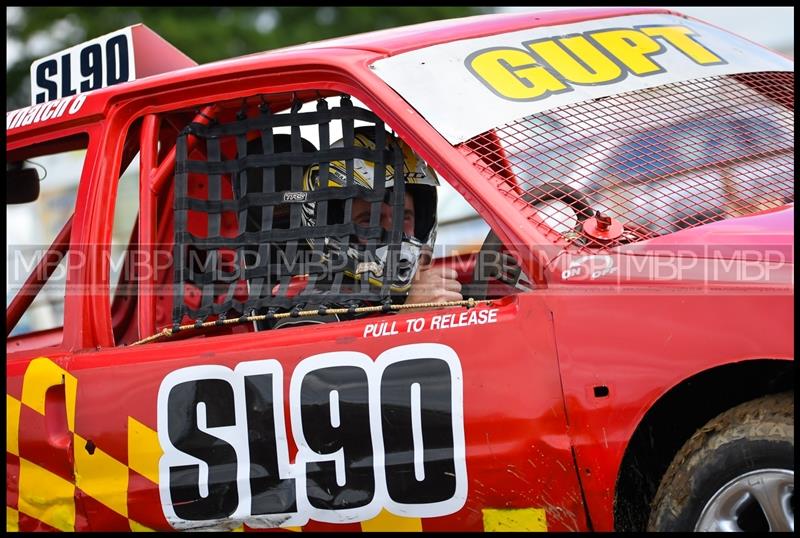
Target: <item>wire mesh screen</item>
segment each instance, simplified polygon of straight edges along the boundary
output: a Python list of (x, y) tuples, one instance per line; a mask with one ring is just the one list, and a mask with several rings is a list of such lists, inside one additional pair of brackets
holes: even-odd
[[(391, 231), (379, 226), (382, 203), (388, 203), (396, 214), (402, 214), (404, 195), (402, 152), (391, 140), (381, 120), (368, 110), (355, 106), (347, 95), (342, 97), (338, 106), (330, 106), (326, 99), (319, 99), (316, 111), (301, 113), (299, 101), (284, 113), (273, 113), (265, 100), (255, 111), (245, 105), (232, 122), (191, 123), (176, 141), (174, 259), (176, 296), (173, 309), (173, 324), (179, 324), (185, 315), (199, 323), (214, 315), (224, 318), (307, 306), (385, 304), (392, 300), (390, 286), (397, 273), (396, 255), (402, 239), (402, 218), (394, 219)], [(379, 240), (386, 247), (385, 266), (377, 283), (358, 278), (358, 268), (352, 264), (374, 259)], [(354, 182), (353, 161), (356, 157), (374, 163), (374, 183), (369, 188)], [(356, 225), (351, 218), (351, 208), (356, 198), (369, 203), (370, 226)], [(374, 148), (354, 145), (355, 122), (373, 134)], [(347, 181), (335, 185), (328, 181), (331, 163), (340, 164)], [(318, 136), (319, 148), (301, 136), (300, 126), (311, 126)], [(207, 183), (207, 196), (191, 195), (189, 184), (199, 180)], [(330, 137), (332, 121), (341, 127), (342, 140), (333, 146)], [(387, 175), (392, 174), (394, 188), (386, 189)], [(299, 276), (304, 280), (299, 292), (293, 285)], [(291, 134), (274, 132), (280, 127), (290, 127)], [(316, 165), (314, 178), (307, 174), (310, 166)], [(196, 137), (197, 142), (189, 145), (189, 137)], [(348, 271), (356, 278), (344, 278)], [(190, 294), (200, 299), (188, 300)]]
[[(781, 71), (708, 78), (640, 90), (566, 106), (530, 116), (485, 133), (461, 145), (483, 157), (474, 164), (497, 181), (502, 190), (522, 207), (533, 207), (537, 214), (536, 224), (552, 241), (570, 243), (574, 248), (603, 246), (608, 247), (654, 237), (730, 217), (745, 215), (794, 201), (794, 74)], [(579, 232), (583, 221), (599, 214), (619, 220), (626, 228), (620, 236), (601, 245), (586, 242)]]

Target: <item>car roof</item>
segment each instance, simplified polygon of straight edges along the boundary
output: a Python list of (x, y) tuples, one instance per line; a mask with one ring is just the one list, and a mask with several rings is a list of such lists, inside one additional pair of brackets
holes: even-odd
[[(102, 114), (110, 100), (144, 92), (160, 87), (183, 83), (188, 80), (195, 81), (275, 66), (306, 65), (315, 61), (326, 63), (339, 63), (348, 55), (321, 54), (321, 50), (333, 51), (347, 49), (373, 54), (373, 60), (443, 43), (492, 35), (520, 30), (635, 14), (660, 13), (675, 13), (665, 8), (580, 8), (548, 12), (492, 14), (436, 21), (358, 34), (265, 51), (180, 69), (92, 91), (84, 94), (93, 98), (75, 115), (50, 119), (41, 123), (16, 127), (7, 133), (14, 139), (41, 128), (43, 123), (51, 130), (66, 122), (74, 124), (91, 116)], [(7, 116), (18, 111), (9, 111)]]
[(373, 51), (390, 56), (438, 44), (464, 39), (469, 39), (525, 29), (573, 23), (583, 21), (627, 15), (649, 13), (671, 13), (669, 9), (659, 8), (578, 8), (569, 10), (561, 9), (551, 12), (492, 14), (434, 21), (330, 39), (286, 48), (281, 50), (298, 50), (310, 48), (354, 48)]

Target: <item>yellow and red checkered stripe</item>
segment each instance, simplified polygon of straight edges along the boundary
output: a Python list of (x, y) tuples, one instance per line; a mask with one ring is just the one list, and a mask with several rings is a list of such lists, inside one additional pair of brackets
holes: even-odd
[[(55, 530), (62, 531), (102, 530), (107, 531), (146, 531), (169, 528), (162, 511), (158, 491), (158, 463), (162, 453), (156, 431), (129, 416), (127, 422), (128, 462), (119, 461), (75, 431), (77, 379), (50, 359), (41, 357), (31, 361), (24, 375), (21, 400), (7, 394), (7, 531)], [(482, 509), (484, 531), (507, 531), (512, 530), (547, 531), (545, 510), (538, 508), (522, 509)], [(423, 519), (396, 516), (384, 510), (372, 520), (341, 526), (342, 530), (423, 532)], [(320, 524), (311, 521), (307, 526), (285, 529), (294, 531), (320, 530)], [(27, 433), (19, 436), (21, 425)], [(245, 525), (235, 530), (249, 530)]]
[[(99, 447), (86, 448), (88, 441), (75, 430), (75, 406), (77, 391), (77, 379), (50, 359), (42, 357), (31, 361), (25, 371), (20, 400), (7, 393), (7, 531), (47, 530), (75, 531), (86, 530), (151, 530), (142, 521), (151, 522), (155, 520), (151, 510), (146, 514), (136, 514), (136, 507), (158, 503), (157, 464), (161, 454), (156, 432), (132, 418), (128, 417), (128, 463), (122, 462), (110, 456)], [(159, 502), (156, 516), (165, 524)], [(27, 435), (20, 435), (21, 425)]]

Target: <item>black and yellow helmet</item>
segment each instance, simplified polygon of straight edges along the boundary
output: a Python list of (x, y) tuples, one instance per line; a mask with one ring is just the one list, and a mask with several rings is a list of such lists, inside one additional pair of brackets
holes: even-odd
[[(438, 177), (431, 167), (404, 142), (386, 132), (386, 148), (393, 147), (402, 150), (404, 169), (402, 175), (406, 191), (413, 197), (415, 208), (414, 237), (403, 237), (397, 274), (390, 286), (393, 292), (404, 292), (408, 290), (419, 265), (419, 259), (423, 248), (433, 249), (436, 233), (437, 222), (436, 218)], [(387, 250), (386, 246), (378, 247), (368, 261), (362, 251), (349, 244), (347, 249), (348, 267), (344, 273), (357, 280), (367, 279), (372, 285), (381, 286), (385, 267)], [(375, 166), (373, 162), (359, 158), (353, 158), (353, 183), (367, 189), (375, 189)], [(346, 161), (331, 161), (328, 166), (327, 186), (335, 188), (347, 186)], [(374, 138), (375, 127), (360, 127), (355, 129), (353, 144), (354, 148), (376, 149)], [(320, 189), (319, 164), (314, 164), (306, 170), (303, 180), (303, 190), (308, 193)], [(302, 204), (302, 225), (312, 227), (317, 225), (317, 209), (315, 201)], [(394, 166), (386, 163), (384, 188), (389, 192), (394, 188), (395, 178)], [(313, 249), (325, 250), (318, 243), (322, 238), (312, 238), (307, 240)], [(342, 211), (342, 204), (331, 208), (329, 201), (329, 217), (333, 219), (342, 218), (330, 214)], [(344, 147), (344, 140), (339, 140), (331, 145), (331, 149)]]

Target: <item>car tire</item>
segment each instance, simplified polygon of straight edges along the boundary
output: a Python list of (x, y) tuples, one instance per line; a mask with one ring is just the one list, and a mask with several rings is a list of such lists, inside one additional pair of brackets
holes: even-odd
[(711, 420), (691, 437), (677, 454), (662, 479), (652, 505), (647, 531), (794, 531), (794, 427), (793, 422), (794, 410), (793, 393), (788, 392), (755, 399), (727, 410)]

